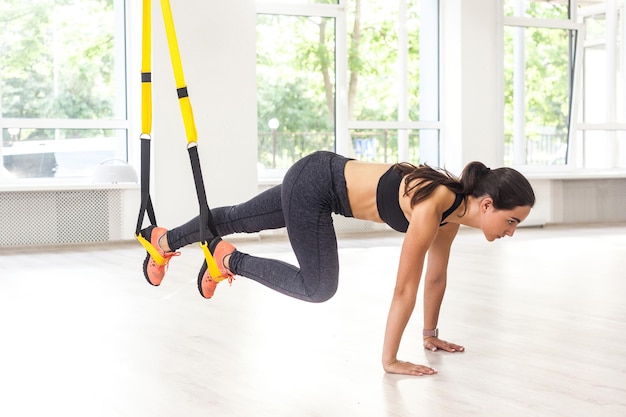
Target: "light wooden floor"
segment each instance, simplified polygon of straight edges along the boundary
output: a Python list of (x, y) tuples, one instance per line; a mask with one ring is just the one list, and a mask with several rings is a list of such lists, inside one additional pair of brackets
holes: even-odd
[[(464, 354), (425, 352), (421, 346), (421, 305), (417, 308), (401, 347), (401, 358), (436, 367), (440, 373), (431, 377), (406, 377), (383, 374), (380, 362), (382, 334), (393, 287), (402, 234), (383, 234), (340, 238), (342, 270), (338, 294), (328, 303), (313, 305), (287, 298), (240, 277), (231, 287), (222, 283), (213, 301), (200, 298), (194, 281), (203, 256), (197, 246), (185, 248), (182, 257), (175, 258), (163, 286), (154, 289), (145, 282), (140, 269), (145, 255), (139, 243), (47, 250), (0, 249), (0, 416), (291, 416), (488, 416), (525, 417), (626, 416), (626, 225), (518, 229), (516, 237), (488, 244), (478, 232), (463, 229), (454, 245), (449, 271), (449, 283), (440, 321), (441, 337), (467, 346)], [(292, 260), (283, 238), (235, 241), (241, 250)]]

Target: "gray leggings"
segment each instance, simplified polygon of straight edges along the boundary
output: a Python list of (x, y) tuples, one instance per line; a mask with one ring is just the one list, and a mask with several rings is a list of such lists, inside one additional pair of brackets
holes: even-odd
[[(277, 260), (257, 257), (237, 251), (233, 253), (229, 261), (230, 270), (235, 274), (249, 278), (288, 296), (311, 302), (324, 302), (331, 298), (337, 291), (339, 268), (337, 242), (331, 212), (352, 218), (348, 199), (344, 171), (347, 158), (330, 152), (318, 151), (296, 162), (286, 173), (282, 185), (275, 186), (244, 203), (233, 206), (215, 208), (211, 211), (219, 235), (224, 236), (234, 233), (252, 233), (264, 230), (286, 227), (290, 242), (300, 267)], [(167, 235), (169, 245), (173, 251), (200, 240), (198, 217), (185, 224), (169, 231)], [(211, 232), (206, 230), (207, 239), (211, 239)]]

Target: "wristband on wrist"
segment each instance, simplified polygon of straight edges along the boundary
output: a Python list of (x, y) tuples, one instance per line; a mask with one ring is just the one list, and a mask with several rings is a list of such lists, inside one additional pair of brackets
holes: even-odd
[(428, 330), (424, 329), (423, 332), (423, 337), (433, 337), (437, 338), (439, 333), (439, 329), (437, 327), (436, 329)]

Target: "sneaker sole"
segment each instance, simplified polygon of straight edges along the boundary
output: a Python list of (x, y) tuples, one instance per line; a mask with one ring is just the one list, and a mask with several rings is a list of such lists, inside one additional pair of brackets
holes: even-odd
[(159, 286), (154, 284), (150, 281), (150, 280), (147, 273), (147, 269), (150, 258), (150, 254), (148, 252), (147, 255), (144, 261), (143, 266), (143, 271), (144, 277), (149, 284), (153, 286)]
[(203, 277), (208, 267), (206, 261), (206, 259), (203, 263), (198, 276), (197, 280), (197, 284), (198, 290), (202, 297), (206, 299), (210, 299), (212, 297), (206, 297), (203, 292), (202, 289), (202, 285)]

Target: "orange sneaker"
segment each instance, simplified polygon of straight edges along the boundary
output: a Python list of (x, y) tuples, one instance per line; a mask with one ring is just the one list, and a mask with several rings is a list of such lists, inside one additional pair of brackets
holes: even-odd
[(144, 276), (149, 283), (154, 286), (159, 286), (163, 279), (171, 257), (180, 255), (180, 252), (171, 252), (165, 253), (161, 248), (159, 244), (159, 239), (168, 231), (164, 228), (154, 226), (150, 226), (141, 231), (141, 235), (149, 242), (157, 252), (154, 257), (148, 252), (143, 265)]
[(209, 242), (209, 250), (211, 251), (220, 271), (221, 275), (220, 277), (211, 278), (208, 268), (206, 260), (204, 261), (198, 276), (198, 280), (197, 283), (200, 294), (205, 298), (209, 299), (213, 296), (218, 283), (224, 280), (228, 280), (231, 284), (235, 276), (224, 266), (224, 258), (228, 255), (232, 254), (236, 249), (233, 245), (218, 237)]

